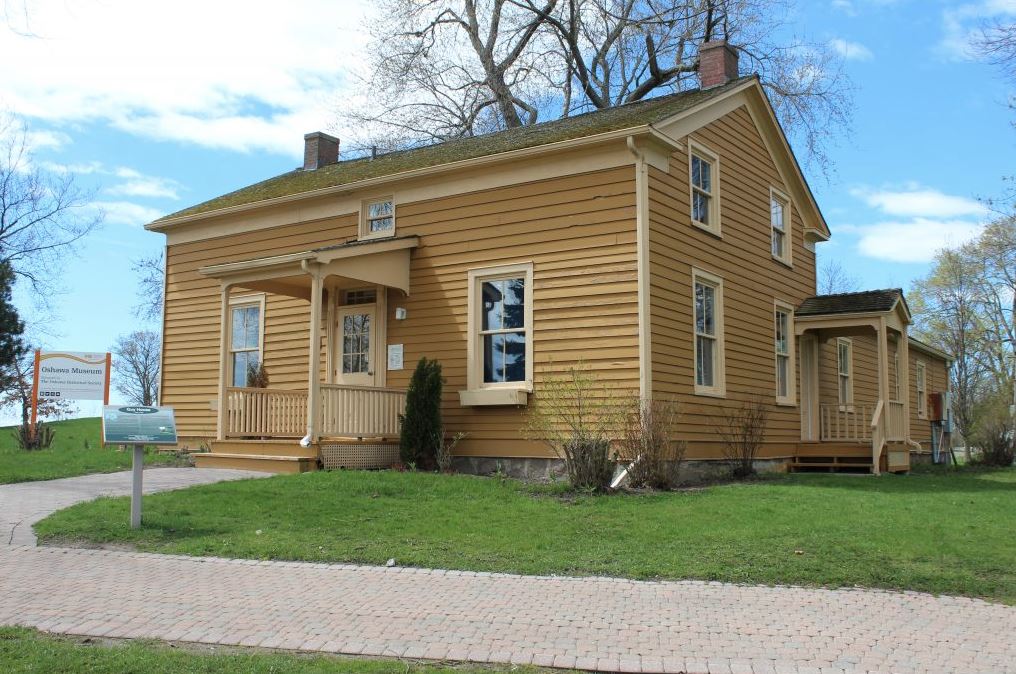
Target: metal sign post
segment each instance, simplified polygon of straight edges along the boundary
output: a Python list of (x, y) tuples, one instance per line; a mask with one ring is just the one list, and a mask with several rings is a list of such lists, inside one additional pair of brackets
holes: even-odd
[(106, 405), (103, 409), (103, 443), (108, 444), (129, 444), (133, 445), (132, 471), (131, 528), (139, 528), (142, 520), (142, 497), (144, 454), (145, 445), (176, 445), (177, 437), (173, 408), (167, 407), (129, 406)]

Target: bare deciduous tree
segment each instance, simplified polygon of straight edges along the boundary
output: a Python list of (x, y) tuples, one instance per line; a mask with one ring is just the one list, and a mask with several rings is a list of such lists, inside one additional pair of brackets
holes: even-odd
[(346, 126), (364, 129), (360, 144), (388, 149), (403, 145), (444, 140), (534, 124), (542, 115), (552, 118), (626, 103), (695, 87), (699, 45), (706, 40), (727, 40), (740, 51), (743, 72), (758, 72), (783, 125), (802, 139), (809, 158), (822, 162), (828, 139), (850, 123), (850, 85), (827, 46), (799, 41), (780, 45), (772, 38), (791, 2), (750, 0), (380, 0), (377, 20), (368, 26), (372, 38), (370, 70), (354, 103), (340, 111)]
[(161, 362), (161, 344), (159, 334), (153, 331), (144, 330), (133, 332), (127, 335), (121, 335), (111, 349), (114, 356), (114, 371), (116, 375), (116, 389), (132, 403), (142, 405), (153, 405), (157, 401)]
[(839, 294), (859, 291), (860, 282), (857, 277), (848, 273), (837, 259), (830, 259), (821, 264), (819, 271), (817, 285), (818, 294)]
[(997, 21), (982, 27), (981, 33), (975, 41), (974, 47), (985, 59), (1001, 68), (1003, 72), (1008, 78), (1016, 80), (1016, 22)]
[(0, 119), (0, 262), (7, 262), (18, 276), (30, 282), (38, 298), (44, 303), (60, 265), (61, 257), (100, 223), (102, 215), (89, 207), (89, 195), (77, 188), (70, 174), (62, 175), (47, 173), (32, 163), (25, 126), (12, 115), (3, 115)]
[(158, 254), (134, 259), (131, 264), (132, 270), (138, 277), (137, 302), (133, 308), (134, 315), (143, 320), (157, 320), (161, 322), (164, 297), (164, 254), (160, 251)]

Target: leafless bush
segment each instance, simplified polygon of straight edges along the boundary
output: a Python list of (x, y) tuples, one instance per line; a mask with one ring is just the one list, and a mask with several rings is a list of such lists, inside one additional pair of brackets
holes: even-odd
[(572, 367), (565, 377), (547, 377), (542, 382), (537, 396), (527, 415), (526, 436), (546, 442), (564, 462), (572, 488), (601, 491), (608, 489), (613, 476), (614, 464), (611, 454), (611, 437), (618, 424), (618, 407), (615, 397), (583, 367)]
[(444, 473), (451, 472), (454, 455), (454, 449), (461, 440), (467, 436), (467, 433), (462, 432), (458, 432), (450, 440), (446, 442), (442, 439), (436, 443), (437, 450), (436, 453), (436, 462), (438, 471)]
[(33, 433), (31, 423), (26, 423), (16, 427), (14, 433), (14, 437), (17, 444), (20, 449), (31, 451), (44, 449), (48, 449), (51, 445), (55, 434), (53, 428), (38, 421)]
[(670, 489), (676, 485), (680, 467), (687, 448), (686, 443), (675, 438), (679, 416), (677, 402), (635, 398), (625, 411), (623, 421), (623, 433), (617, 456), (628, 465), (628, 479), (631, 486), (657, 489)]
[(724, 458), (731, 463), (733, 476), (737, 478), (747, 477), (756, 474), (754, 463), (766, 435), (768, 410), (760, 397), (754, 397), (745, 401), (736, 409), (726, 410), (719, 424), (719, 432), (724, 442), (723, 450)]
[(987, 466), (1007, 467), (1013, 465), (1016, 452), (1013, 445), (1014, 439), (1012, 420), (1006, 412), (993, 410), (978, 423), (973, 438), (973, 443), (980, 449), (980, 453), (973, 459), (974, 463)]

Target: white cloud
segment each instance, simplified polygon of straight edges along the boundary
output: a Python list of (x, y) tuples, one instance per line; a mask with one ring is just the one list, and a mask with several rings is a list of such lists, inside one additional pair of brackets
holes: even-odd
[(116, 176), (121, 178), (125, 181), (106, 190), (110, 194), (128, 196), (137, 196), (141, 197), (179, 199), (179, 183), (170, 179), (144, 175), (135, 170), (123, 166), (114, 171)]
[(866, 61), (871, 60), (874, 56), (871, 50), (863, 44), (846, 40), (841, 38), (830, 39), (829, 46), (846, 60)]
[(858, 248), (861, 253), (870, 257), (894, 262), (913, 263), (922, 263), (931, 261), (937, 251), (943, 248), (961, 245), (975, 238), (980, 232), (983, 225), (967, 220), (935, 220), (924, 218), (916, 218), (909, 221), (897, 222), (891, 221), (856, 227), (855, 231), (859, 234)]
[(946, 194), (938, 190), (910, 182), (899, 188), (880, 188), (860, 187), (849, 190), (851, 194), (879, 213), (879, 220), (873, 224), (838, 225), (837, 230), (857, 235), (857, 247), (860, 253), (869, 257), (895, 262), (922, 263), (931, 261), (937, 251), (943, 248), (959, 246), (975, 238), (982, 231), (989, 209), (983, 204), (968, 197)]
[(910, 184), (901, 190), (857, 188), (851, 190), (852, 195), (863, 200), (871, 207), (875, 208), (888, 215), (902, 217), (951, 218), (970, 216), (979, 217), (985, 216), (989, 209), (983, 204), (971, 198), (947, 194), (915, 184)]
[(140, 227), (162, 216), (164, 212), (157, 209), (125, 201), (98, 201), (92, 206), (104, 214), (104, 220), (105, 224), (136, 226)]
[(41, 130), (42, 131), (27, 131), (25, 137), (26, 145), (34, 151), (47, 148), (52, 149), (58, 149), (66, 145), (71, 142), (70, 136), (61, 132)]
[(1016, 17), (1016, 0), (982, 0), (978, 2), (964, 4), (944, 10), (942, 14), (943, 36), (939, 44), (939, 51), (950, 59), (968, 60), (977, 56), (972, 46), (980, 34), (980, 28), (984, 21), (1002, 17)]
[(0, 60), (19, 66), (0, 70), (0, 85), (6, 105), (26, 116), (53, 122), (97, 121), (146, 137), (246, 152), (267, 151), (300, 157), (304, 132), (326, 128), (332, 120), (333, 103), (363, 66), (365, 37), (360, 24), (371, 3), (366, 0), (310, 0), (292, 5), (256, 0), (244, 4), (190, 0), (156, 2), (108, 1), (80, 3), (33, 3), (31, 28), (36, 37), (0, 30)]

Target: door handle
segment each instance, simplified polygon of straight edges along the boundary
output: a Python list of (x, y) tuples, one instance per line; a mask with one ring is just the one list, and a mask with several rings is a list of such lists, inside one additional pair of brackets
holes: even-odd
[(366, 374), (369, 376), (373, 376), (375, 372), (368, 370)]

